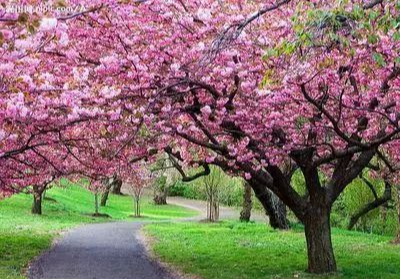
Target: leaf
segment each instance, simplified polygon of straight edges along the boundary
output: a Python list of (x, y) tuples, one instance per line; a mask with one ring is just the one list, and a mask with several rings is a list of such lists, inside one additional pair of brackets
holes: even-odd
[(395, 41), (399, 41), (400, 39), (400, 32), (399, 31), (395, 31), (397, 32), (394, 32), (393, 36), (393, 40)]
[(372, 34), (368, 36), (368, 43), (370, 44), (374, 44), (378, 43), (379, 38), (378, 37), (377, 35), (373, 34)]
[(382, 54), (375, 52), (373, 54), (373, 58), (376, 63), (381, 67), (385, 66), (386, 64), (386, 63)]

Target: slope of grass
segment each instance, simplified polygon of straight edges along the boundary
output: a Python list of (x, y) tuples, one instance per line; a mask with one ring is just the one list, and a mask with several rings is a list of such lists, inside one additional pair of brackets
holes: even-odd
[[(50, 247), (52, 241), (60, 231), (83, 224), (89, 223), (122, 220), (135, 220), (128, 216), (133, 213), (133, 202), (130, 196), (117, 196), (111, 195), (106, 208), (101, 208), (100, 212), (109, 214), (112, 218), (95, 218), (91, 216), (94, 210), (94, 195), (80, 187), (64, 183), (67, 187), (63, 188), (55, 187), (47, 191), (46, 196), (56, 201), (43, 200), (43, 216), (34, 216), (30, 212), (32, 201), (31, 195), (23, 194), (16, 195), (4, 200), (0, 201), (0, 279), (16, 279), (24, 278), (23, 272), (29, 261), (44, 250)], [(151, 203), (149, 197), (144, 197), (142, 203), (143, 220), (158, 220), (194, 216), (196, 212), (173, 205), (157, 206)]]
[(301, 229), (284, 232), (276, 231), (262, 224), (245, 224), (231, 221), (217, 224), (194, 223), (164, 224), (150, 224), (145, 227), (145, 232), (153, 239), (152, 250), (162, 260), (178, 268), (186, 273), (199, 275), (205, 279), (219, 279), (246, 278), (250, 279), (273, 278), (375, 278), (400, 278), (400, 247), (389, 244), (390, 238), (376, 235), (333, 229), (333, 236), (334, 247), (339, 268), (339, 273), (334, 276), (312, 276), (304, 272), (307, 262), (304, 235)]

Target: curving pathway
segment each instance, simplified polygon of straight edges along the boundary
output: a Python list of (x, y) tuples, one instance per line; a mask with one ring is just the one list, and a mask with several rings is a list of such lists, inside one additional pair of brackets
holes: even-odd
[(143, 223), (137, 222), (110, 222), (110, 223), (86, 225), (73, 230), (65, 234), (61, 240), (57, 242), (51, 250), (43, 254), (35, 261), (31, 265), (28, 272), (28, 277), (32, 279), (172, 279), (172, 277), (161, 267), (154, 262), (148, 257), (144, 248), (140, 243), (136, 236), (137, 236)]
[[(140, 234), (140, 230), (145, 222), (111, 222), (107, 223), (86, 225), (72, 230), (68, 232), (47, 252), (38, 257), (31, 265), (28, 271), (28, 277), (31, 279), (173, 279), (174, 277), (162, 267), (148, 257), (146, 250), (143, 246), (138, 238)], [(205, 211), (206, 203), (199, 201), (188, 200), (180, 198), (171, 198), (168, 203), (179, 205), (197, 210), (201, 213), (198, 217), (180, 220), (197, 220), (204, 219), (206, 215)], [(227, 207), (221, 207), (220, 214), (222, 219), (231, 218), (238, 218), (238, 211)], [(255, 215), (255, 219), (260, 220), (265, 220), (265, 216)]]

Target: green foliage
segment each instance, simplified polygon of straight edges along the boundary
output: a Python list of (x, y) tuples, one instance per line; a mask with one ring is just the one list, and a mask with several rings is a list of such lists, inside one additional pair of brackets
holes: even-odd
[[(110, 219), (90, 217), (93, 212), (93, 194), (82, 188), (71, 184), (66, 180), (62, 180), (62, 188), (54, 187), (47, 191), (46, 197), (54, 200), (44, 199), (43, 204), (43, 216), (31, 215), (32, 196), (27, 194), (14, 195), (10, 198), (0, 201), (0, 278), (15, 279), (25, 278), (22, 274), (29, 261), (46, 249), (50, 247), (52, 239), (57, 236), (60, 231), (87, 223), (106, 222)], [(173, 218), (195, 216), (197, 212), (173, 205), (157, 206), (152, 203), (149, 197), (144, 197), (142, 209), (146, 220), (163, 220)], [(132, 220), (129, 216), (133, 212), (132, 197), (126, 196), (110, 195), (109, 205), (101, 209), (101, 213), (107, 213), (115, 220)]]
[(162, 192), (167, 185), (167, 177), (164, 175), (160, 175), (162, 176), (158, 176), (154, 181), (154, 187), (160, 191)]
[[(370, 202), (374, 200), (374, 195), (367, 185), (360, 179), (356, 179), (350, 184), (336, 201), (333, 206), (331, 214), (331, 226), (344, 229), (348, 226), (351, 216), (357, 212), (361, 208)], [(386, 209), (386, 213), (381, 206), (380, 208), (374, 210), (362, 217), (360, 219), (355, 227), (355, 229), (365, 232), (390, 235), (395, 235), (397, 224), (396, 213), (394, 209)], [(299, 170), (294, 173), (292, 180), (292, 184), (294, 188), (300, 195), (304, 196), (306, 193), (306, 189), (304, 177)], [(384, 183), (380, 180), (375, 180), (368, 178), (374, 186), (379, 197), (384, 193)], [(323, 184), (324, 182), (324, 177), (320, 173), (320, 178)], [(294, 218), (293, 213), (290, 217)]]
[[(243, 202), (243, 182), (241, 178), (225, 175), (223, 181), (220, 186), (220, 203), (227, 206), (241, 207)], [(169, 195), (174, 196), (179, 196), (184, 197), (190, 199), (202, 200), (206, 200), (207, 198), (204, 187), (204, 182), (201, 178), (196, 180), (188, 183), (184, 183), (181, 181), (177, 181), (169, 190)], [(262, 206), (258, 200), (253, 196), (253, 207), (257, 210), (263, 210)], [(190, 174), (191, 173), (195, 173), (199, 170), (191, 170)]]
[(304, 234), (301, 228), (290, 231), (276, 231), (264, 224), (231, 222), (224, 222), (215, 224), (196, 223), (162, 224), (151, 224), (145, 227), (146, 232), (156, 240), (151, 249), (164, 261), (177, 267), (186, 273), (195, 274), (205, 279), (217, 279), (246, 278), (250, 279), (281, 278), (383, 278), (387, 279), (399, 277), (400, 269), (400, 247), (389, 244), (390, 237), (333, 229), (333, 242), (339, 268), (338, 276), (329, 276), (316, 277), (304, 272), (307, 265), (306, 247)]

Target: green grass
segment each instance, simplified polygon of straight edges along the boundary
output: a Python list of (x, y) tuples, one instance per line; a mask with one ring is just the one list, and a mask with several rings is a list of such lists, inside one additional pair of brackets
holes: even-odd
[(153, 238), (152, 250), (162, 260), (178, 268), (186, 273), (199, 275), (205, 279), (227, 279), (246, 278), (250, 279), (267, 278), (355, 278), (359, 279), (374, 278), (400, 278), (400, 247), (391, 245), (389, 237), (333, 229), (333, 236), (334, 248), (339, 270), (337, 276), (311, 276), (305, 272), (307, 261), (304, 234), (300, 229), (284, 232), (274, 230), (262, 224), (245, 224), (231, 221), (217, 224), (195, 223), (168, 223), (150, 224), (145, 227), (146, 234)]
[(188, 217), (198, 214), (191, 210), (172, 205), (158, 206), (151, 203), (149, 197), (143, 197), (142, 206), (142, 211), (144, 218), (136, 219), (129, 217), (133, 212), (133, 202), (131, 197), (111, 195), (106, 208), (101, 208), (99, 212), (108, 214), (113, 218), (95, 218), (90, 216), (94, 210), (94, 195), (80, 187), (63, 183), (68, 185), (64, 188), (54, 187), (47, 192), (45, 196), (55, 199), (55, 201), (43, 200), (43, 216), (34, 216), (30, 212), (33, 196), (25, 194), (16, 195), (4, 200), (0, 201), (0, 279), (15, 279), (25, 278), (23, 274), (28, 262), (50, 246), (52, 241), (60, 231), (88, 223), (122, 220), (165, 220), (173, 218)]

